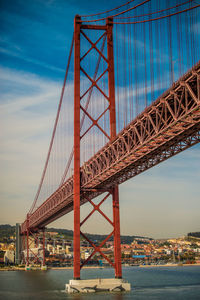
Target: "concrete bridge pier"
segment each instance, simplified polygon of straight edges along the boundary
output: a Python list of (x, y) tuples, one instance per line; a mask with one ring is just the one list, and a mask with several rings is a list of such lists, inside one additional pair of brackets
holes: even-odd
[(69, 284), (66, 284), (65, 288), (68, 293), (82, 293), (101, 292), (126, 292), (131, 290), (131, 284), (124, 280), (125, 279), (111, 278), (102, 279), (98, 278), (100, 279), (77, 280), (71, 280), (70, 279)]

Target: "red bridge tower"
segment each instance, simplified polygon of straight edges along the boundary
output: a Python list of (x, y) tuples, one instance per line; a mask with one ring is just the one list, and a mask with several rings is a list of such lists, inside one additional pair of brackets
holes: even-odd
[[(80, 174), (80, 142), (82, 137), (80, 133), (81, 127), (80, 114), (81, 110), (89, 117), (92, 122), (92, 126), (97, 126), (106, 137), (111, 141), (116, 137), (116, 122), (115, 99), (114, 57), (113, 52), (113, 27), (112, 18), (107, 18), (106, 25), (83, 25), (80, 17), (76, 15), (74, 23), (74, 177), (73, 181), (74, 187), (74, 279), (80, 279), (80, 270), (83, 265), (88, 262), (97, 251), (115, 268), (115, 278), (122, 278), (121, 257), (120, 232), (119, 199), (118, 185), (111, 190), (107, 191), (106, 195), (100, 203), (96, 206), (90, 199), (86, 199), (94, 206), (92, 211), (81, 223), (80, 218), (80, 195), (85, 191), (81, 189)], [(108, 101), (108, 108), (105, 110), (109, 112), (110, 132), (107, 134), (97, 122), (106, 111), (101, 111), (100, 117), (96, 120), (85, 110), (81, 104), (81, 99), (95, 87)], [(85, 222), (96, 210), (113, 226), (113, 230), (103, 242), (98, 247), (81, 232), (81, 227)], [(85, 70), (81, 66), (81, 62), (84, 57), (90, 54), (91, 49), (94, 49), (104, 61), (107, 66), (106, 70), (100, 75), (98, 79), (93, 80)], [(90, 244), (94, 249), (93, 253), (90, 256), (81, 266), (80, 261), (80, 235), (82, 235)], [(101, 250), (101, 248), (112, 235), (114, 236), (114, 252), (115, 262), (113, 263)], [(101, 211), (100, 206), (108, 197), (110, 195), (112, 195), (113, 211), (113, 222)], [(80, 91), (80, 72), (90, 80), (91, 84), (90, 88), (82, 95)], [(99, 39), (94, 44), (84, 30), (92, 30), (101, 31), (102, 33)], [(98, 85), (98, 80), (107, 74), (108, 82), (108, 96)], [(102, 51), (97, 48), (97, 44), (102, 38), (106, 38), (107, 42), (107, 57), (105, 57)], [(81, 35), (90, 43), (91, 48), (81, 56)]]

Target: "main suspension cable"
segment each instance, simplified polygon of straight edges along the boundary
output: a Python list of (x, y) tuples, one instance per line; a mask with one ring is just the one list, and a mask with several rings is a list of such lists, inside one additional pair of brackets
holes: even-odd
[(109, 10), (102, 12), (94, 14), (86, 15), (82, 15), (81, 17), (87, 18), (88, 17), (99, 16), (97, 15), (105, 14), (118, 9), (131, 3), (132, 2), (136, 1), (134, 0), (130, 0), (132, 1), (129, 1), (124, 4)]
[[(108, 16), (111, 17), (112, 17), (112, 18), (125, 13), (135, 9), (138, 7), (139, 7), (150, 1), (151, 0), (147, 0), (143, 1), (144, 2), (138, 4), (135, 6), (125, 10), (125, 11), (120, 12), (114, 15)], [(82, 20), (80, 21), (85, 23), (86, 21), (87, 23), (92, 22), (97, 22), (102, 21), (107, 19), (109, 17), (105, 17), (103, 18), (102, 18), (94, 20)]]
[(174, 13), (159, 17), (151, 19), (139, 21), (131, 22), (113, 22), (113, 24), (136, 24), (150, 22), (166, 18), (176, 15), (181, 14), (181, 13), (189, 11), (196, 8), (200, 7), (200, 3), (199, 5), (194, 6), (178, 12)]
[(44, 179), (46, 172), (50, 156), (53, 144), (57, 126), (60, 113), (63, 100), (64, 92), (66, 84), (67, 77), (70, 64), (71, 58), (74, 42), (74, 35), (73, 35), (70, 49), (67, 66), (65, 75), (62, 89), (59, 103), (56, 117), (54, 125), (53, 131), (49, 148), (45, 164), (44, 168), (40, 182), (35, 198), (31, 207), (29, 211), (29, 214), (33, 212), (34, 209), (40, 193)]
[(183, 3), (179, 4), (178, 4), (172, 7), (167, 8), (154, 12), (153, 12), (146, 14), (139, 15), (133, 16), (117, 17), (114, 19), (125, 19), (138, 18), (151, 15), (160, 13), (166, 11), (176, 8), (177, 8), (186, 4), (193, 2), (195, 0), (190, 0)]

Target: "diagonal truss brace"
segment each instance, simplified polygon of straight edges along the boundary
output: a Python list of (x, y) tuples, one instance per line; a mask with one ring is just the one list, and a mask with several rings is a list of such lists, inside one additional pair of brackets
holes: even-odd
[(108, 263), (114, 267), (114, 265), (110, 259), (101, 251), (101, 247), (106, 243), (113, 234), (114, 232), (114, 224), (103, 212), (100, 208), (100, 207), (111, 194), (112, 196), (112, 192), (108, 192), (106, 196), (96, 205), (93, 201), (88, 198), (87, 199), (88, 202), (93, 206), (93, 210), (86, 216), (80, 224), (81, 227), (92, 215), (93, 215), (95, 211), (98, 211), (113, 227), (113, 231), (101, 242), (99, 246), (96, 246), (85, 234), (81, 232), (81, 234), (90, 244), (94, 249), (94, 250), (88, 258), (82, 263), (81, 268), (94, 256), (96, 252), (99, 252), (108, 262)]

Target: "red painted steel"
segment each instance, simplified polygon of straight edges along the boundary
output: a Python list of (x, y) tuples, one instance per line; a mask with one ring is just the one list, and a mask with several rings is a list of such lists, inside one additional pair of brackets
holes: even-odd
[[(122, 183), (127, 180), (194, 145), (200, 142), (200, 62), (182, 77), (168, 90), (150, 106), (135, 119), (121, 132), (116, 137), (113, 141), (104, 146), (99, 152), (81, 167), (81, 205), (101, 194), (106, 190), (112, 189), (113, 185)], [(30, 228), (41, 228), (55, 220), (61, 216), (73, 210), (73, 175), (43, 203), (34, 213), (29, 216), (29, 224)], [(21, 233), (27, 232), (27, 220), (21, 225)]]
[(122, 278), (122, 274), (121, 257), (121, 251), (120, 232), (120, 223), (119, 204), (119, 190), (117, 185), (116, 187), (114, 187), (112, 195), (113, 199), (113, 213), (114, 231), (114, 247), (115, 265), (115, 277), (118, 278)]
[(72, 53), (74, 40), (74, 35), (73, 37), (70, 49), (69, 57), (66, 70), (65, 76), (62, 88), (59, 104), (55, 122), (53, 130), (53, 132), (49, 148), (44, 168), (40, 182), (35, 198), (31, 207), (29, 213), (32, 213), (34, 209), (38, 199), (40, 193), (47, 169), (48, 163), (50, 156), (51, 150), (52, 152), (53, 143), (55, 136), (57, 126), (60, 113), (63, 100), (64, 93), (67, 79), (68, 75), (69, 67)]
[(74, 191), (74, 201), (73, 203), (74, 207), (74, 279), (80, 279), (80, 17), (76, 15), (74, 23), (74, 175), (73, 179)]
[[(74, 209), (74, 279), (80, 279), (80, 269), (85, 263), (80, 267), (80, 234), (89, 241), (95, 250), (86, 262), (98, 251), (115, 269), (115, 275), (118, 279), (122, 277), (121, 262), (120, 233), (119, 210), (118, 187), (116, 186), (112, 194), (113, 200), (113, 222), (101, 211), (99, 207), (102, 203), (102, 201), (97, 205), (90, 201), (94, 208), (92, 212), (80, 223), (80, 164), (80, 141), (90, 130), (93, 126), (97, 126), (100, 131), (110, 140), (113, 140), (116, 136), (115, 96), (114, 69), (113, 48), (112, 19), (108, 19), (104, 33), (99, 37), (95, 43), (93, 43), (86, 33), (82, 29), (80, 17), (76, 16), (74, 26), (74, 106), (74, 175), (73, 179), (74, 195), (73, 199)], [(101, 250), (99, 246), (94, 245), (80, 230), (80, 226), (92, 215), (94, 211), (98, 211), (103, 217), (113, 225), (114, 229), (114, 240), (116, 250), (114, 251), (115, 257), (115, 264), (112, 263)], [(102, 112), (97, 119), (94, 119), (86, 109), (80, 104), (81, 100), (86, 94), (91, 92), (94, 86), (98, 89), (101, 94), (109, 101), (109, 107)], [(97, 79), (93, 80), (85, 70), (81, 67), (80, 62), (89, 54), (93, 48), (108, 65), (106, 69)], [(80, 136), (80, 109), (92, 121), (92, 125)], [(110, 112), (110, 136), (98, 123), (99, 119), (104, 115), (108, 109)], [(80, 71), (88, 78), (92, 85), (81, 95), (80, 92)], [(88, 41), (91, 47), (80, 58), (80, 38), (81, 34)], [(98, 82), (108, 71), (108, 95), (99, 87)], [(103, 52), (97, 48), (97, 43), (106, 35), (107, 39), (107, 59), (104, 55)], [(93, 28), (93, 30), (99, 30), (99, 28)], [(107, 240), (107, 239), (101, 244), (103, 245)], [(103, 201), (107, 198), (106, 196)]]
[[(23, 241), (23, 256), (22, 258), (24, 263), (28, 266), (31, 264), (36, 264), (34, 263), (40, 264), (44, 266), (45, 264), (45, 228), (40, 229), (36, 228), (35, 229), (31, 229), (28, 227), (26, 232), (26, 236), (24, 233), (22, 237)], [(42, 248), (43, 249), (39, 248), (39, 237), (41, 238), (42, 236)], [(25, 245), (25, 237), (26, 239), (26, 248)], [(40, 250), (42, 250), (42, 257), (41, 255)]]
[(26, 223), (27, 227), (26, 238), (26, 247), (27, 251), (26, 258), (26, 264), (28, 267), (29, 263), (29, 216), (27, 213), (27, 218)]
[[(80, 279), (80, 268), (98, 251), (115, 269), (115, 274), (118, 278), (122, 276), (121, 263), (119, 207), (119, 196), (118, 185), (155, 165), (192, 146), (200, 141), (200, 62), (176, 83), (116, 136), (115, 101), (114, 62), (113, 58), (112, 19), (107, 19), (106, 25), (82, 25), (80, 17), (76, 16), (74, 26), (74, 125), (74, 175), (63, 184), (33, 213), (27, 216), (27, 220), (21, 225), (21, 233), (27, 236), (27, 266), (30, 262), (29, 254), (31, 250), (29, 240), (31, 235), (51, 222), (74, 209), (74, 279)], [(98, 246), (88, 239), (86, 235), (80, 231), (80, 227), (96, 210), (113, 226), (113, 230), (102, 243)], [(80, 168), (80, 140), (93, 126), (97, 126), (102, 133), (109, 139), (108, 143)], [(96, 121), (80, 103), (82, 98), (91, 91), (94, 86), (109, 101), (109, 108), (102, 112)], [(109, 67), (96, 79), (91, 78), (87, 72), (80, 65), (81, 60), (90, 53), (91, 49), (95, 50)], [(113, 197), (113, 222), (100, 210), (100, 205), (106, 200), (108, 195), (96, 206), (92, 199), (106, 192)], [(80, 267), (80, 233), (95, 249), (88, 259)], [(102, 245), (114, 234), (114, 248), (115, 264), (101, 251)], [(80, 137), (80, 110), (91, 120), (92, 124)], [(89, 202), (93, 205), (93, 211), (80, 223), (80, 205)], [(110, 133), (105, 132), (98, 122), (108, 109), (110, 113)], [(84, 94), (80, 96), (80, 70), (92, 84)], [(94, 44), (87, 35), (84, 29), (106, 31)], [(80, 38), (82, 34), (92, 47), (80, 58)], [(98, 80), (104, 76), (108, 71), (108, 84), (109, 96), (98, 86)], [(106, 34), (107, 38), (107, 58), (97, 47), (98, 41)], [(44, 261), (44, 243), (43, 239), (43, 263)], [(37, 261), (37, 255), (33, 261)]]
[(113, 234), (113, 230), (106, 238), (105, 240), (101, 242), (99, 246), (96, 246), (85, 234), (81, 232), (81, 234), (90, 244), (94, 249), (94, 250), (90, 256), (85, 260), (81, 266), (81, 269), (92, 257), (97, 252), (99, 252), (102, 256), (109, 264), (115, 268), (115, 264), (113, 264), (113, 262), (101, 251), (101, 247), (106, 243)]
[[(149, 23), (149, 37), (147, 33), (144, 25), (141, 32), (144, 36), (145, 96), (145, 103), (147, 104), (146, 35), (149, 44), (150, 52), (150, 58), (151, 102), (154, 98), (154, 81), (153, 48), (154, 40), (152, 30), (152, 22), (166, 18), (167, 25), (168, 42), (171, 82), (174, 82), (172, 40), (176, 40), (172, 35), (172, 29), (171, 16), (178, 15), (175, 23), (177, 28), (179, 72), (181, 74), (181, 49), (179, 33), (181, 30), (180, 26), (179, 14), (187, 12), (200, 6), (190, 6), (180, 11), (169, 11), (168, 15), (160, 15), (162, 13), (189, 3), (189, 1), (153, 13), (150, 0), (144, 0), (140, 3), (118, 12), (118, 9), (132, 2), (133, 0), (107, 12), (115, 11), (110, 17), (104, 16), (105, 12), (89, 16), (89, 19), (81, 20), (81, 16), (76, 16), (74, 22), (74, 34), (59, 106), (46, 163), (35, 199), (25, 221), (21, 226), (24, 248), (26, 243), (26, 257), (24, 256), (27, 265), (38, 262), (45, 266), (45, 226), (74, 209), (74, 279), (80, 279), (80, 269), (98, 252), (109, 264), (115, 268), (115, 278), (122, 278), (120, 233), (119, 194), (118, 185), (165, 160), (200, 142), (200, 62), (189, 71), (181, 78), (167, 91), (118, 134), (116, 136), (115, 83), (113, 47), (113, 24), (126, 24)], [(39, 196), (41, 192), (52, 150), (57, 128), (73, 46), (74, 41), (74, 147), (60, 183), (59, 188), (34, 211)], [(112, 226), (112, 230), (104, 240), (98, 245), (94, 244), (81, 230), (81, 226), (97, 211)], [(134, 27), (134, 51), (131, 51), (130, 30), (124, 30), (124, 61), (132, 61), (130, 53), (134, 52), (134, 64), (129, 64), (129, 88), (136, 91), (136, 115), (138, 111), (138, 89), (137, 66), (140, 66), (136, 44), (136, 27)], [(108, 143), (93, 156), (81, 166), (81, 143), (86, 135), (92, 131), (96, 133), (96, 129)], [(80, 234), (93, 248), (93, 252), (80, 266)], [(114, 238), (114, 261), (105, 255), (101, 248), (113, 236)], [(110, 196), (112, 196), (113, 221), (102, 211), (101, 206)], [(80, 218), (80, 206), (87, 202), (91, 203), (93, 209), (81, 222)], [(94, 113), (95, 102), (89, 107), (90, 100), (97, 99), (99, 94), (104, 106), (100, 113), (97, 109)], [(66, 175), (73, 157), (74, 153), (74, 175), (65, 181)], [(142, 15), (137, 16), (124, 14), (142, 6)], [(39, 235), (42, 230), (42, 256), (36, 251), (39, 246)], [(186, 33), (185, 40), (187, 45), (194, 45), (193, 35), (190, 39)], [(159, 49), (159, 31), (155, 30), (155, 40), (156, 48)], [(125, 37), (128, 36), (128, 56), (131, 60), (126, 60)], [(98, 204), (94, 203), (92, 199), (106, 193)], [(98, 56), (96, 68), (94, 74), (90, 66)], [(194, 54), (191, 50), (192, 65), (197, 58), (194, 48)], [(82, 45), (82, 37), (89, 47), (86, 51)], [(126, 72), (120, 77), (124, 78), (124, 86), (127, 87)], [(149, 3), (148, 14), (144, 14), (145, 10), (144, 4)], [(134, 90), (132, 86), (132, 73), (134, 73), (135, 83)], [(93, 21), (90, 17), (104, 14), (99, 18)], [(105, 121), (107, 115), (109, 115), (109, 130)], [(190, 29), (195, 22), (190, 15)], [(160, 86), (160, 66), (158, 66), (158, 81)], [(104, 51), (104, 46), (107, 39), (107, 56)], [(147, 19), (132, 19), (148, 15)], [(84, 119), (89, 119), (89, 127), (84, 123)], [(185, 53), (189, 53), (190, 47), (186, 47)], [(154, 14), (159, 14), (154, 19), (150, 16)], [(117, 73), (117, 88), (120, 86)], [(126, 110), (124, 124), (127, 124)], [(103, 41), (102, 48), (97, 47)], [(98, 144), (93, 149), (100, 148)], [(95, 36), (99, 36), (93, 43)], [(119, 57), (117, 53), (117, 67)], [(95, 30), (95, 35), (90, 34)], [(87, 158), (89, 153), (84, 153)], [(93, 56), (89, 58), (91, 51)], [(85, 76), (85, 82), (81, 81)], [(120, 117), (117, 124), (120, 125)], [(102, 26), (104, 19), (106, 23)], [(189, 25), (188, 20), (185, 25)], [(99, 69), (101, 60), (102, 64)]]
[[(109, 90), (110, 112), (110, 132), (111, 142), (116, 136), (116, 121), (115, 98), (115, 90), (114, 67), (113, 44), (113, 18), (108, 18), (107, 21), (107, 45), (108, 67), (108, 78)], [(120, 230), (120, 226), (119, 203), (119, 190), (118, 186), (115, 186), (112, 193), (113, 205), (113, 215), (114, 237), (114, 246), (115, 268), (115, 277), (117, 278), (121, 278), (122, 276), (121, 257), (121, 253)]]
[[(99, 252), (109, 264), (115, 268), (115, 273), (117, 278), (121, 278), (119, 277), (123, 275), (120, 273), (121, 261), (121, 252), (120, 254), (120, 258), (116, 257), (119, 253), (114, 252), (115, 256), (115, 264), (101, 251), (101, 247), (107, 242), (112, 235), (114, 235), (114, 239), (116, 247), (121, 249), (120, 247), (120, 235), (119, 233), (119, 238), (117, 241), (116, 238), (116, 234), (115, 232), (117, 227), (118, 233), (119, 231), (119, 227), (118, 229), (119, 223), (115, 223), (116, 218), (114, 218), (113, 222), (106, 216), (100, 208), (100, 207), (109, 196), (113, 194), (113, 192), (108, 192), (106, 195), (97, 205), (93, 203), (93, 201), (88, 198), (88, 202), (90, 202), (93, 207), (93, 209), (85, 219), (81, 222), (81, 226), (87, 221), (90, 216), (92, 216), (95, 211), (98, 211), (113, 227), (113, 231), (106, 237), (104, 241), (101, 242), (99, 246), (96, 246), (85, 234), (81, 232), (81, 234), (90, 244), (94, 249), (94, 250), (88, 258), (82, 263), (81, 268), (97, 253), (95, 252)], [(115, 211), (116, 211), (115, 207), (113, 207), (113, 216), (117, 215)], [(117, 195), (112, 195), (116, 197), (113, 199), (118, 199)], [(113, 201), (114, 204), (117, 201)]]

